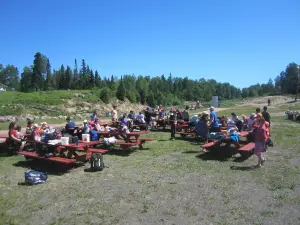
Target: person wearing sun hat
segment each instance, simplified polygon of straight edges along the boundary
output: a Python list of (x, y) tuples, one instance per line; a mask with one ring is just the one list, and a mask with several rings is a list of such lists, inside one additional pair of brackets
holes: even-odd
[(220, 129), (218, 120), (216, 112), (215, 113), (214, 108), (212, 105), (210, 108), (210, 126), (211, 124), (210, 132), (220, 132)]
[(82, 134), (89, 134), (90, 128), (87, 120), (85, 120), (83, 121)]

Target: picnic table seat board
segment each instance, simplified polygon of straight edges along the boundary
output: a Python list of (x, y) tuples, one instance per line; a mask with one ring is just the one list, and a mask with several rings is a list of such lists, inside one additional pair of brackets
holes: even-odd
[(246, 158), (250, 156), (254, 151), (255, 146), (255, 142), (251, 142), (238, 149), (238, 151), (243, 158)]
[(206, 143), (202, 145), (202, 148), (208, 148), (214, 146), (217, 142), (215, 139), (214, 141)]
[(49, 157), (39, 156), (37, 153), (33, 152), (21, 151), (23, 152), (18, 152), (18, 154), (23, 155), (26, 159), (31, 158), (39, 159), (44, 160), (53, 161), (65, 164), (71, 164), (76, 162), (77, 160), (73, 158), (71, 159), (60, 157), (55, 156), (53, 157)]
[(0, 139), (6, 139), (10, 136), (6, 135), (2, 134), (1, 136), (0, 134)]
[(255, 147), (255, 142), (251, 142), (247, 144), (238, 149), (238, 151), (244, 151), (249, 152), (253, 151), (253, 150)]

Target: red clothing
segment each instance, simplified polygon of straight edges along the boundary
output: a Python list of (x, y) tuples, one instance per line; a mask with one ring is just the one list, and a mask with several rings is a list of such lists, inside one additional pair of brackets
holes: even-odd
[(258, 127), (255, 134), (255, 141), (258, 142), (262, 142), (267, 140), (267, 133), (265, 125)]
[(252, 124), (252, 128), (255, 129), (259, 127), (257, 120), (258, 119), (255, 119)]
[(10, 129), (9, 132), (9, 137), (12, 137), (19, 138), (18, 135), (17, 131), (13, 129)]
[(266, 133), (268, 139), (270, 136), (270, 127), (269, 122), (265, 121), (265, 124), (264, 124), (266, 128)]

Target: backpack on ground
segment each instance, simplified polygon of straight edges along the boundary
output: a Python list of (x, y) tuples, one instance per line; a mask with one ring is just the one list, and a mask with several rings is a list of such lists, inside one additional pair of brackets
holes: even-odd
[(44, 183), (47, 179), (48, 177), (46, 173), (35, 171), (26, 171), (25, 174), (25, 183), (31, 185)]
[(91, 170), (94, 171), (102, 171), (104, 169), (104, 165), (103, 156), (101, 154), (97, 153), (92, 153), (91, 159), (90, 160), (91, 166)]

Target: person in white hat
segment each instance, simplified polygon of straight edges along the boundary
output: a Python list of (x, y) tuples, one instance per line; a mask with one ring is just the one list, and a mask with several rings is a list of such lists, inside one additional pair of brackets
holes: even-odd
[(84, 120), (83, 122), (83, 126), (81, 132), (82, 130), (82, 134), (89, 134), (90, 128), (87, 120)]
[(212, 105), (210, 108), (210, 123), (211, 125), (210, 132), (220, 132), (220, 128), (216, 112), (215, 113), (214, 108)]

